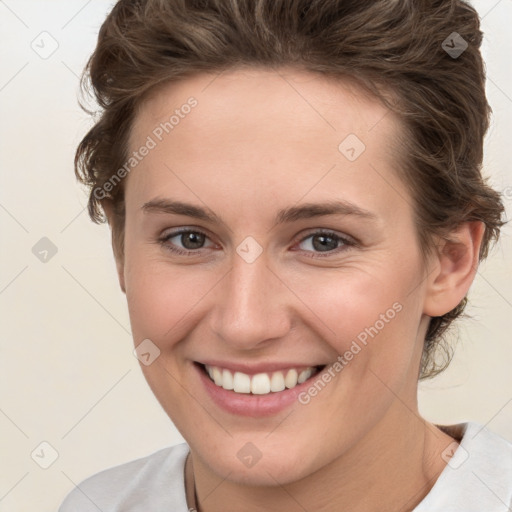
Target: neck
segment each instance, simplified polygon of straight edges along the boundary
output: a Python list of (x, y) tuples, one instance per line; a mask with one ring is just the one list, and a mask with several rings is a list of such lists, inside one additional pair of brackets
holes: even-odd
[(396, 409), (402, 411), (398, 422), (394, 410), (355, 446), (320, 470), (300, 480), (284, 486), (277, 483), (272, 487), (258, 487), (239, 484), (217, 475), (192, 452), (189, 482), (194, 479), (197, 498), (197, 504), (193, 503), (194, 486), (186, 490), (189, 507), (194, 507), (199, 512), (224, 512), (228, 503), (230, 508), (253, 512), (264, 510), (271, 512), (314, 510), (318, 512), (332, 512), (342, 510), (354, 512), (411, 512), (428, 493), (446, 465), (441, 456), (442, 451), (455, 440), (402, 405), (397, 403)]

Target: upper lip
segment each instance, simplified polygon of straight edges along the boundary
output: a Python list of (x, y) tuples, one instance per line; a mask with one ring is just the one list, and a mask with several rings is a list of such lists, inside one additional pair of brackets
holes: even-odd
[(255, 374), (288, 370), (294, 368), (302, 368), (324, 366), (328, 363), (321, 363), (317, 364), (309, 362), (305, 363), (297, 362), (261, 362), (252, 364), (245, 362), (235, 362), (216, 360), (205, 360), (201, 361), (195, 361), (199, 364), (218, 367), (229, 370), (232, 372), (239, 372), (251, 375)]

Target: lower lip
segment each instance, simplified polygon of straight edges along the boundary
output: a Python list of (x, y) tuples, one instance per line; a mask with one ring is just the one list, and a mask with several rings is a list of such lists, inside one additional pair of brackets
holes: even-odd
[(286, 389), (280, 392), (274, 392), (264, 395), (235, 393), (234, 391), (228, 390), (216, 385), (206, 374), (202, 366), (197, 363), (193, 364), (207, 392), (215, 404), (224, 410), (235, 415), (254, 417), (264, 417), (274, 415), (286, 409), (294, 403), (298, 401), (298, 395), (305, 390), (311, 385), (311, 380), (318, 378), (321, 372), (317, 373), (304, 382), (291, 389)]

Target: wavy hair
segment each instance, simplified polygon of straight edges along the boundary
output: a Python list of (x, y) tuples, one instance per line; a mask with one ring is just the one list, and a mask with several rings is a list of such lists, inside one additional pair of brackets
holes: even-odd
[[(75, 157), (75, 176), (89, 188), (88, 212), (95, 222), (105, 221), (103, 208), (108, 201), (113, 209), (112, 232), (114, 251), (122, 256), (124, 249), (124, 192), (122, 184), (100, 198), (96, 193), (127, 160), (129, 135), (137, 110), (147, 96), (161, 85), (201, 72), (219, 72), (237, 66), (261, 66), (272, 69), (291, 66), (336, 78), (354, 80), (399, 116), (402, 126), (398, 173), (413, 197), (418, 240), (424, 258), (434, 250), (434, 236), (448, 237), (451, 230), (466, 221), (480, 220), (486, 225), (479, 257), (486, 258), (492, 241), (498, 241), (504, 210), (500, 194), (489, 186), (481, 172), (484, 136), (488, 128), (491, 110), (485, 97), (485, 70), (480, 50), (483, 35), (476, 10), (462, 0), (122, 0), (116, 3), (101, 27), (96, 47), (85, 68), (81, 82), (83, 92), (92, 92), (100, 108), (94, 125), (79, 144)], [(430, 378), (444, 370), (451, 361), (453, 351), (445, 336), (448, 328), (463, 312), (467, 302), (466, 296), (456, 308), (442, 316), (431, 318), (425, 340), (419, 379)], [(468, 47), (459, 55), (449, 51), (456, 42)]]

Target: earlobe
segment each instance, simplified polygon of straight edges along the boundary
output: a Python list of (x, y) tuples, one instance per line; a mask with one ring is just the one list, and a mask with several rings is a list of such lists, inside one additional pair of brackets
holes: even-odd
[(432, 317), (442, 316), (456, 307), (466, 295), (474, 279), (479, 263), (479, 252), (485, 228), (484, 222), (478, 221), (470, 221), (462, 224), (445, 239), (439, 247), (433, 262), (434, 267), (428, 277), (423, 313)]

